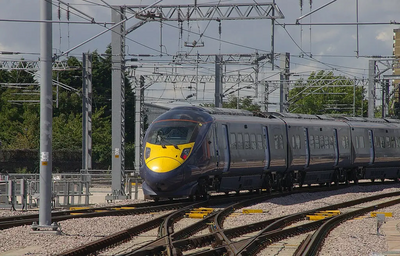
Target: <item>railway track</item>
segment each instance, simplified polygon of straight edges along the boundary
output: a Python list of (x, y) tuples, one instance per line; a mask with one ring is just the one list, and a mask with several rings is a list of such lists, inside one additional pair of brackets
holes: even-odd
[[(84, 209), (74, 210), (61, 211), (53, 212), (51, 218), (52, 222), (56, 222), (76, 218), (89, 218), (109, 216), (119, 216), (124, 215), (143, 214), (153, 212), (163, 211), (168, 210), (172, 210), (180, 208), (191, 203), (186, 200), (182, 200), (174, 202), (165, 201), (156, 203), (154, 202), (149, 202), (134, 204), (129, 204), (117, 206), (107, 207), (100, 207)], [(5, 217), (0, 218), (0, 230), (14, 227), (24, 225), (29, 225), (34, 222), (38, 222), (39, 218), (39, 214), (27, 214), (29, 215), (24, 215)]]
[[(99, 252), (124, 242), (139, 234), (154, 228), (159, 227), (158, 238), (139, 248), (121, 255), (180, 255), (182, 251), (197, 247), (211, 244), (215, 246), (223, 244), (231, 245), (230, 238), (244, 232), (238, 228), (225, 230), (222, 228), (223, 220), (236, 209), (237, 209), (270, 199), (297, 193), (323, 191), (340, 189), (340, 187), (324, 187), (317, 190), (314, 188), (303, 188), (296, 191), (287, 192), (270, 195), (269, 194), (259, 195), (252, 194), (239, 197), (215, 197), (210, 200), (191, 204), (181, 208), (172, 213), (134, 227), (129, 228), (125, 230), (83, 246), (60, 254), (62, 255), (98, 254)], [(229, 206), (220, 211), (210, 215), (190, 226), (186, 227), (178, 232), (174, 232), (173, 224), (184, 217), (184, 215), (189, 209), (206, 206), (229, 203), (231, 201)], [(210, 223), (214, 223), (212, 233), (203, 237), (191, 238), (189, 237), (197, 232), (210, 226)], [(230, 251), (238, 253), (234, 246), (228, 249), (218, 248), (215, 251)], [(249, 225), (248, 230), (253, 230), (261, 227), (260, 226)]]
[[(146, 208), (148, 212), (156, 212), (150, 207), (162, 204), (168, 206), (170, 210), (176, 210), (172, 213), (164, 215), (152, 220), (105, 237), (73, 250), (64, 251), (61, 255), (99, 255), (102, 251), (112, 248), (119, 251), (118, 255), (181, 255), (184, 251), (185, 255), (220, 255), (224, 254), (235, 255), (250, 255), (268, 245), (263, 239), (274, 242), (284, 240), (287, 229), (292, 231), (294, 235), (299, 234), (304, 231), (310, 232), (319, 228), (321, 222), (313, 222), (307, 226), (290, 227), (291, 223), (302, 220), (309, 211), (302, 213), (303, 217), (291, 215), (233, 228), (224, 228), (224, 220), (238, 209), (266, 201), (269, 199), (299, 193), (339, 190), (348, 186), (333, 187), (317, 187), (297, 189), (290, 192), (279, 193), (271, 195), (265, 194), (249, 194), (238, 197), (232, 195), (228, 196), (214, 197), (211, 200), (193, 203), (186, 200), (179, 206), (177, 201), (167, 201), (156, 203), (136, 204), (137, 209)], [(198, 207), (213, 207), (217, 207), (221, 209), (203, 219), (199, 220), (192, 224), (194, 220), (186, 219), (179, 222), (190, 209)], [(100, 209), (115, 207), (101, 207), (88, 209), (86, 218), (95, 217), (100, 217), (99, 213), (109, 216), (118, 214), (107, 212), (99, 212)], [(153, 240), (143, 245), (143, 239), (138, 240), (142, 245), (139, 249), (136, 237), (147, 231), (151, 233), (146, 240)], [(122, 215), (133, 214), (139, 214), (132, 211), (118, 210), (112, 210)], [(85, 218), (78, 215), (70, 215), (65, 219), (76, 218)], [(178, 224), (178, 231), (174, 231), (174, 224)], [(28, 218), (23, 215), (10, 218)], [(131, 240), (135, 238), (134, 242), (125, 244), (124, 242)], [(244, 239), (243, 235), (249, 235), (253, 237)], [(32, 224), (31, 219), (25, 224)], [(158, 229), (158, 234), (152, 234)], [(122, 247), (115, 246), (124, 243)], [(334, 194), (341, 194), (340, 190)], [(131, 248), (125, 251), (124, 247)], [(64, 211), (68, 213), (77, 211)], [(159, 211), (165, 210), (161, 207)], [(141, 208), (140, 205), (147, 205)], [(332, 205), (327, 208), (332, 209)], [(61, 212), (56, 214), (65, 214)]]

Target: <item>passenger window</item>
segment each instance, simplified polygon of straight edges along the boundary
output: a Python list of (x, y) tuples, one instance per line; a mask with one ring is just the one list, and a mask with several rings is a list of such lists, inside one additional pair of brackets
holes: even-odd
[(283, 149), (284, 148), (283, 141), (283, 136), (281, 135), (279, 135), (279, 149)]
[(256, 141), (255, 134), (252, 134), (250, 135), (251, 149), (256, 149), (257, 148), (256, 145)]
[(263, 139), (261, 134), (257, 134), (257, 148), (261, 150), (264, 149), (263, 144), (264, 146), (263, 142)]
[(237, 149), (243, 149), (243, 135), (240, 133), (238, 133), (237, 136)]
[(392, 148), (395, 148), (396, 146), (395, 137), (390, 137), (391, 141), (390, 142)]
[(400, 137), (396, 137), (395, 140), (396, 138), (396, 147), (399, 148), (400, 148)]
[(330, 149), (333, 149), (334, 147), (334, 138), (335, 137), (331, 136), (329, 138), (330, 142), (329, 140), (329, 145)]
[(381, 147), (381, 148), (385, 148), (385, 142), (384, 137), (380, 137)]
[(301, 149), (301, 145), (300, 136), (298, 135), (295, 136), (296, 142), (296, 147), (297, 149)]
[(328, 136), (324, 136), (324, 139), (325, 149), (329, 149), (329, 140)]
[(320, 145), (319, 136), (315, 136), (315, 149), (320, 149)]
[(292, 141), (291, 145), (292, 143), (292, 148), (295, 149), (296, 149), (295, 138), (294, 134), (292, 137)]
[(324, 136), (320, 136), (320, 141), (319, 139), (320, 144), (320, 148), (322, 149), (326, 148), (324, 146)]
[(380, 137), (376, 136), (378, 137), (375, 137), (375, 146), (376, 148), (380, 148), (381, 143), (380, 142)]
[(359, 137), (357, 136), (355, 136), (355, 146), (358, 150), (359, 146)]
[(360, 148), (365, 148), (365, 145), (363, 136), (360, 136), (359, 139)]
[(349, 148), (348, 147), (348, 138), (349, 137), (346, 136), (342, 137), (342, 147), (345, 149)]
[(230, 135), (230, 148), (235, 149), (237, 148), (236, 138), (236, 134), (232, 133)]
[(311, 146), (309, 147), (314, 149), (315, 148), (314, 141), (314, 136), (311, 135), (309, 138), (310, 142), (309, 141), (310, 145)]
[(244, 148), (246, 149), (250, 149), (250, 142), (249, 135), (250, 134), (246, 133), (244, 135)]
[(387, 135), (386, 137), (385, 144), (387, 148), (390, 148), (390, 139)]
[(276, 149), (282, 149), (284, 148), (283, 143), (283, 136), (281, 135), (274, 135), (275, 150)]

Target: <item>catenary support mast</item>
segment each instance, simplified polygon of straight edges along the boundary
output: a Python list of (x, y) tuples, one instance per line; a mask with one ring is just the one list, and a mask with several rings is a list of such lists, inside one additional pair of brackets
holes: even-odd
[[(41, 23), (40, 26), (40, 70), (41, 74), (40, 79), (40, 149), (40, 195), (39, 218), (39, 227), (51, 227), (51, 193), (52, 171), (52, 106), (53, 102), (52, 93), (52, 23)], [(52, 0), (40, 0), (40, 12), (41, 20), (52, 20)]]

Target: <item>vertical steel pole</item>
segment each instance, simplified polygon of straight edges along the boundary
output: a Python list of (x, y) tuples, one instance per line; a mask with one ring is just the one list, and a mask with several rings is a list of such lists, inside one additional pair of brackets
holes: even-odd
[(353, 117), (357, 116), (356, 115), (356, 78), (354, 79), (353, 94)]
[[(121, 23), (120, 25), (112, 29), (112, 40), (111, 44), (112, 52), (112, 129), (112, 191), (113, 199), (122, 199), (125, 195), (125, 186), (124, 182), (125, 174), (125, 87), (124, 64), (125, 24)], [(124, 7), (120, 7), (119, 9), (111, 9), (111, 15), (112, 21), (116, 24), (124, 20)]]
[[(52, 112), (53, 108), (52, 87), (52, 22), (44, 22), (40, 24), (40, 108), (40, 196), (39, 219), (39, 226), (51, 226), (51, 193), (52, 171)], [(52, 21), (52, 0), (40, 0), (40, 19), (44, 21)]]
[(82, 123), (83, 127), (82, 132), (82, 169), (85, 171), (92, 169), (92, 55), (88, 53), (83, 53), (83, 66), (82, 81), (83, 85), (82, 102)]
[(369, 82), (368, 87), (368, 118), (372, 118), (374, 117), (375, 101), (374, 97), (375, 95), (375, 76), (376, 66), (375, 68), (376, 61), (374, 60), (369, 60), (369, 71), (368, 78)]
[(222, 107), (222, 65), (222, 57), (223, 56), (217, 55), (215, 57), (215, 107)]
[[(140, 76), (140, 80), (139, 83), (136, 83), (135, 96), (135, 162), (134, 166), (135, 168), (135, 172), (134, 174), (135, 178), (139, 176), (141, 162), (142, 138), (142, 115), (145, 114), (141, 111), (142, 107), (142, 104), (141, 99), (144, 88), (145, 81), (143, 76)], [(137, 199), (137, 193), (135, 193), (135, 199)], [(131, 183), (131, 181), (128, 182)]]
[[(272, 70), (274, 70), (274, 42), (275, 24), (275, 19), (273, 18), (271, 18), (271, 60)], [(275, 0), (273, 0), (272, 17), (276, 16), (275, 15)]]

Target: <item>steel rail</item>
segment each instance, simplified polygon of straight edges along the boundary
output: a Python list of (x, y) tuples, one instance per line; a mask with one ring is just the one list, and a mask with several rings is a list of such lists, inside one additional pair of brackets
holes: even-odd
[(390, 201), (367, 207), (357, 210), (342, 214), (335, 217), (332, 217), (328, 220), (312, 235), (307, 239), (304, 240), (305, 245), (299, 247), (300, 249), (293, 255), (300, 256), (308, 256), (317, 255), (326, 237), (329, 235), (330, 231), (343, 222), (369, 212), (379, 209), (391, 206), (396, 204), (400, 204), (400, 199), (396, 199)]

